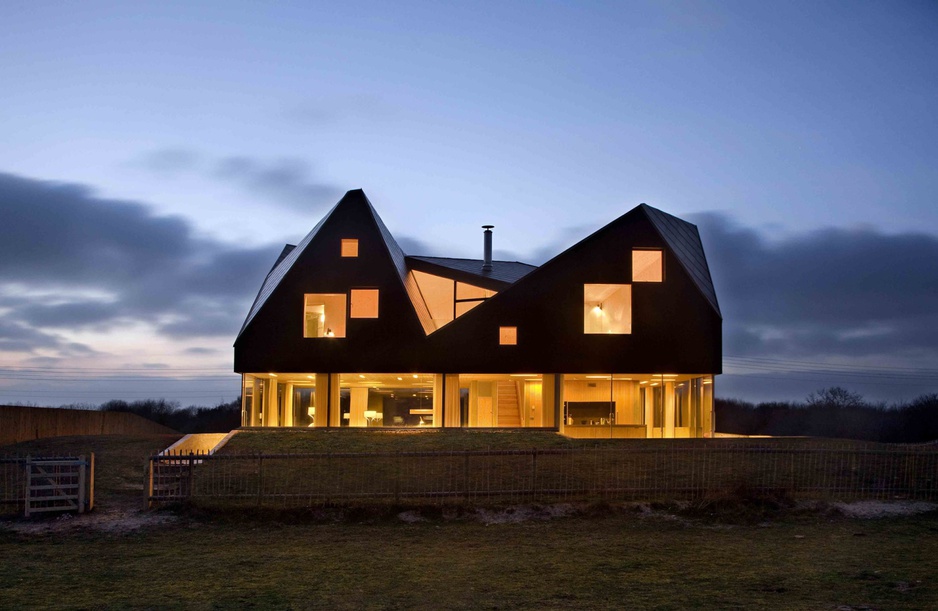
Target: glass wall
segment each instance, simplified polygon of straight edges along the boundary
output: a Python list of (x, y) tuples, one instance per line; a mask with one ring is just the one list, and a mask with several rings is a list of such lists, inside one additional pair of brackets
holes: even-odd
[(425, 427), (440, 426), (439, 410), (434, 405), (434, 375), (405, 373), (395, 374), (339, 374), (339, 399), (338, 422), (333, 426), (350, 427)]
[(712, 376), (665, 374), (566, 374), (563, 385), (563, 418), (560, 429), (567, 435), (577, 437), (647, 437), (670, 438), (702, 437), (711, 435), (712, 409)]
[(272, 427), (388, 427), (392, 428), (451, 427), (498, 428), (555, 427), (568, 436), (594, 438), (612, 437), (661, 438), (703, 437), (712, 435), (713, 379), (710, 375), (676, 374), (421, 374), (411, 373), (389, 374), (267, 374), (244, 374), (242, 388), (242, 426)]
[(303, 427), (326, 426), (326, 417), (324, 408), (317, 419), (317, 378), (329, 377), (315, 374), (271, 374), (245, 374), (243, 378), (242, 401), (242, 426), (260, 426)]
[(460, 417), (455, 426), (488, 428), (493, 427), (513, 428), (520, 427), (556, 427), (554, 403), (554, 376), (537, 374), (460, 374), (458, 378), (460, 393)]

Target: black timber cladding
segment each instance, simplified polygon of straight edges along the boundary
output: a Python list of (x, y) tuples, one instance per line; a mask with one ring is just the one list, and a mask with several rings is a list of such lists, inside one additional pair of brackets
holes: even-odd
[[(496, 262), (494, 274), (481, 272), (481, 260), (405, 256), (362, 191), (350, 191), (309, 234), (270, 271), (235, 344), (235, 370), (239, 372), (330, 373), (389, 373), (412, 372), (457, 373), (515, 373), (522, 370), (543, 373), (718, 373), (721, 369), (722, 323), (697, 228), (651, 207), (640, 205), (539, 267), (516, 262)], [(345, 339), (302, 338), (303, 293), (346, 293), (355, 287), (380, 289), (380, 316), (375, 320), (348, 319)], [(436, 331), (410, 272), (417, 269), (495, 290), (499, 293)], [(583, 333), (583, 284), (632, 284), (632, 334), (596, 335)], [(659, 248), (664, 251), (665, 283), (631, 283), (631, 253), (632, 248)], [(360, 238), (360, 257), (339, 259), (340, 238)], [(498, 326), (517, 326), (518, 346), (498, 346)]]

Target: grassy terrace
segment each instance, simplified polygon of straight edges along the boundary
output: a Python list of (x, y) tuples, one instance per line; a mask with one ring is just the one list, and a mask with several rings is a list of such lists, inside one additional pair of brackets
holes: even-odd
[[(808, 439), (587, 440), (572, 440), (552, 432), (447, 430), (404, 431), (343, 430), (245, 431), (235, 436), (220, 453), (230, 459), (209, 460), (195, 467), (191, 500), (209, 507), (265, 506), (286, 507), (338, 504), (439, 503), (501, 504), (520, 502), (667, 500), (719, 496), (738, 489), (807, 499), (895, 498), (938, 499), (938, 447), (920, 446), (906, 448), (866, 442)], [(464, 457), (461, 450), (480, 453)], [(583, 451), (554, 452), (567, 449)]]
[(730, 443), (740, 447), (767, 446), (790, 448), (810, 448), (820, 446), (848, 449), (869, 449), (894, 447), (887, 444), (847, 440), (829, 440), (804, 438), (768, 439), (697, 439), (693, 440), (617, 439), (572, 439), (550, 431), (447, 429), (413, 429), (372, 431), (357, 429), (344, 429), (334, 430), (312, 429), (308, 430), (247, 430), (235, 435), (223, 449), (221, 453), (261, 453), (348, 452), (469, 451), (495, 450), (612, 447), (636, 448), (705, 447)]

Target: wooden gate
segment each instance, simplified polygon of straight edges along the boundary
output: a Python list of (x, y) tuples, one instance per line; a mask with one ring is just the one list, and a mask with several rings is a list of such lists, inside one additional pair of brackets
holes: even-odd
[(25, 515), (49, 512), (76, 511), (82, 513), (93, 509), (94, 487), (94, 453), (87, 461), (84, 456), (76, 457), (57, 457), (51, 458), (29, 457), (25, 460), (26, 478), (25, 503)]

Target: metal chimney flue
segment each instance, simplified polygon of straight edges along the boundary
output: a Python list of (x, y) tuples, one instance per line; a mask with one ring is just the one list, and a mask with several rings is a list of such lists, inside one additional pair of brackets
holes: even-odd
[(484, 272), (492, 270), (492, 233), (493, 225), (485, 225), (481, 227), (484, 229), (484, 256), (482, 268)]

